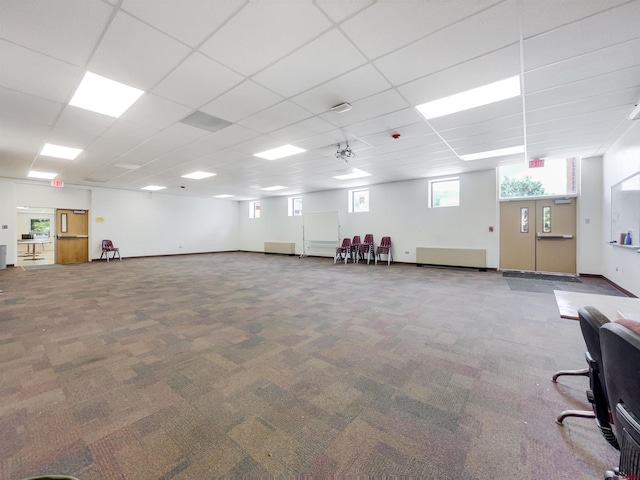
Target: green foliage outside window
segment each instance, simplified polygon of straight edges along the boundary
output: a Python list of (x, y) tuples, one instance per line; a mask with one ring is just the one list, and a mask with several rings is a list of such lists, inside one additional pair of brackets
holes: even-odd
[(545, 189), (541, 181), (535, 181), (528, 175), (521, 179), (509, 178), (505, 176), (500, 186), (501, 190), (500, 198), (517, 198), (524, 197), (541, 196), (545, 195)]

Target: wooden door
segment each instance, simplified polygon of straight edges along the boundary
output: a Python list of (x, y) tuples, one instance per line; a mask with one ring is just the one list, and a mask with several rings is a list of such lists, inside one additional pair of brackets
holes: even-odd
[(535, 220), (535, 201), (519, 201), (517, 202), (504, 202), (500, 204), (500, 268), (506, 270), (515, 270), (536, 271), (536, 243)]
[(84, 210), (76, 210), (58, 209), (56, 212), (56, 263), (63, 264), (87, 262), (89, 260), (88, 255), (88, 211)]
[(576, 198), (571, 199), (549, 199), (507, 202), (501, 203), (500, 212), (500, 268), (504, 270), (517, 270), (576, 274)]

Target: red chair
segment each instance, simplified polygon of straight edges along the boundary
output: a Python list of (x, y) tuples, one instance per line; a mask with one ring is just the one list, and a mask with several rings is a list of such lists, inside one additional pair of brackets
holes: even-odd
[(334, 263), (335, 265), (339, 257), (341, 261), (344, 259), (344, 263), (346, 264), (349, 257), (351, 257), (352, 250), (351, 245), (351, 238), (344, 238), (341, 247), (336, 247), (336, 253), (334, 257)]
[(115, 259), (116, 254), (121, 262), (121, 257), (119, 252), (119, 248), (115, 247), (114, 246), (111, 240), (102, 240), (102, 251), (100, 259), (106, 256), (106, 261), (109, 262), (109, 253), (113, 251), (113, 255), (111, 259)]
[(381, 244), (377, 247), (375, 263), (377, 264), (378, 260), (382, 261), (381, 255), (387, 255), (387, 261), (389, 266), (392, 261), (391, 242), (390, 237), (386, 236), (387, 237), (382, 237)]
[(359, 252), (360, 258), (364, 259), (366, 255), (367, 264), (369, 264), (371, 258), (375, 259), (374, 250), (374, 238), (372, 234), (366, 234), (363, 241), (360, 245)]
[(355, 235), (353, 238), (351, 243), (353, 260), (356, 263), (358, 263), (360, 255), (361, 236)]

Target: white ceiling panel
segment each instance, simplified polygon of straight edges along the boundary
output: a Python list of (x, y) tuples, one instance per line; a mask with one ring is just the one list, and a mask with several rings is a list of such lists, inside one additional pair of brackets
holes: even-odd
[(361, 122), (355, 123), (350, 125), (350, 133), (356, 136), (361, 137), (381, 132), (387, 132), (389, 137), (402, 127), (415, 124), (419, 122), (424, 123), (424, 119), (414, 107), (408, 107), (389, 114), (383, 115)]
[[(158, 86), (153, 89), (153, 93), (185, 105), (196, 108), (210, 102), (219, 95), (243, 81), (244, 77), (196, 52), (190, 56), (163, 80)], [(184, 84), (189, 84), (189, 88), (184, 88)]]
[[(453, 24), (490, 6), (499, 2), (499, 0), (475, 0), (471, 3), (466, 0), (450, 0), (445, 2), (421, 1), (415, 1), (403, 2), (400, 7), (395, 0), (384, 0), (378, 2), (355, 17), (347, 21), (341, 26), (345, 32), (360, 49), (370, 58), (376, 58), (393, 51)], [(402, 25), (401, 29), (397, 29), (397, 25)]]
[(400, 49), (375, 61), (375, 64), (393, 84), (403, 84), (421, 77), (432, 74), (441, 70), (517, 43), (519, 39), (516, 2), (505, 2), (470, 17), (466, 21), (454, 24), (418, 41)]
[(621, 4), (629, 0), (600, 0), (596, 1), (566, 0), (559, 1), (555, 0), (525, 0), (521, 3), (523, 23), (522, 21), (522, 28), (524, 37), (528, 38), (580, 20), (588, 17)]
[(640, 1), (634, 1), (627, 4), (614, 8), (535, 37), (525, 40), (524, 47), (526, 54), (524, 60), (525, 70), (530, 70), (581, 55), (640, 37), (640, 31), (638, 27), (638, 18), (640, 18)]
[[(337, 30), (332, 30), (316, 40), (294, 52), (253, 77), (256, 82), (286, 97), (290, 97), (341, 75), (366, 63), (365, 57)], [(308, 59), (314, 59), (310, 63)], [(301, 65), (306, 65), (302, 69)]]
[(604, 48), (560, 62), (533, 70), (525, 74), (525, 88), (528, 93), (532, 93), (560, 85), (578, 81), (632, 67), (635, 58), (635, 66), (640, 65), (640, 36), (639, 38)]
[(137, 164), (143, 164), (157, 157), (162, 156), (194, 141), (208, 134), (205, 130), (195, 128), (184, 124), (178, 123), (166, 129), (137, 146), (121, 157), (122, 161)]
[(124, 120), (140, 124), (148, 125), (158, 129), (163, 129), (183, 119), (193, 112), (193, 109), (176, 103), (161, 97), (148, 93), (142, 95), (120, 118)]
[(115, 118), (95, 113), (76, 107), (66, 105), (63, 110), (55, 125), (57, 128), (70, 131), (76, 131), (80, 133), (87, 134), (96, 137), (102, 134), (118, 120)]
[(271, 132), (270, 131), (270, 136), (281, 140), (285, 143), (295, 143), (310, 137), (314, 137), (319, 134), (325, 133), (334, 130), (335, 126), (317, 117), (312, 117)]
[(66, 0), (62, 2), (53, 2), (46, 0), (2, 0), (0, 19), (0, 30), (2, 38), (77, 66), (85, 66), (109, 20), (113, 11), (112, 7), (98, 0)]
[(520, 97), (516, 97), (487, 105), (432, 119), (427, 122), (437, 131), (442, 132), (461, 126), (466, 126), (475, 124), (479, 124), (503, 117), (512, 117), (516, 123), (522, 124), (523, 119), (517, 120), (516, 116), (522, 112), (522, 101)]
[(99, 45), (89, 64), (88, 69), (94, 73), (131, 86), (147, 91), (155, 85), (179, 63), (187, 57), (190, 49), (182, 44), (125, 13), (119, 12), (116, 16)]
[(391, 85), (372, 65), (365, 65), (296, 96), (290, 99), (315, 114), (327, 112), (331, 107), (341, 103), (350, 103), (389, 89)]
[(375, 0), (351, 0), (348, 2), (344, 2), (332, 0), (316, 0), (315, 3), (320, 8), (336, 23), (340, 23), (345, 20), (375, 3)]
[(398, 90), (411, 104), (417, 105), (512, 77), (520, 74), (520, 54), (519, 45), (515, 44), (478, 57), (400, 86)]
[(174, 0), (125, 0), (121, 3), (123, 9), (145, 22), (192, 47), (196, 47), (212, 34), (210, 33), (216, 30), (245, 5), (246, 0), (226, 0), (222, 2), (209, 2), (201, 0), (182, 0), (178, 3)]
[(0, 87), (0, 122), (23, 122), (48, 125), (53, 125), (56, 119), (64, 107), (62, 104), (3, 88)]
[(231, 122), (235, 122), (268, 108), (283, 100), (284, 98), (249, 80), (248, 80), (201, 108), (202, 111)]
[(535, 110), (558, 104), (586, 99), (607, 93), (611, 91), (612, 86), (615, 86), (615, 90), (624, 90), (637, 88), (640, 93), (640, 66), (622, 70), (589, 78), (530, 94), (526, 95), (527, 107)]
[(201, 46), (201, 51), (212, 58), (238, 72), (248, 76), (254, 74), (308, 42), (331, 27), (331, 22), (310, 2), (306, 1), (284, 2), (250, 2)]
[(3, 66), (0, 70), (0, 86), (61, 103), (67, 103), (71, 98), (84, 73), (81, 69), (72, 65), (32, 51), (5, 41), (0, 40), (0, 58)]
[(290, 101), (284, 101), (280, 103), (244, 119), (238, 122), (238, 124), (245, 127), (261, 133), (267, 133), (311, 117), (311, 113)]
[[(381, 93), (353, 103), (353, 109), (344, 113), (340, 114), (331, 111), (321, 115), (322, 118), (335, 125), (342, 127), (354, 124), (389, 113), (407, 109), (410, 105), (394, 90), (388, 90)], [(406, 119), (410, 118), (410, 114), (400, 116)], [(416, 122), (414, 116), (414, 121), (406, 120), (405, 124)]]

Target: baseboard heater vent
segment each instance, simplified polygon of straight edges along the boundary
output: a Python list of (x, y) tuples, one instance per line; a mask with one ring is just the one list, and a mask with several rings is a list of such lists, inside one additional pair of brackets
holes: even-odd
[(416, 247), (416, 263), (419, 265), (430, 265), (448, 267), (453, 267), (476, 268), (482, 271), (486, 271), (486, 249), (443, 248)]
[(295, 242), (264, 242), (264, 254), (276, 254), (295, 255)]

